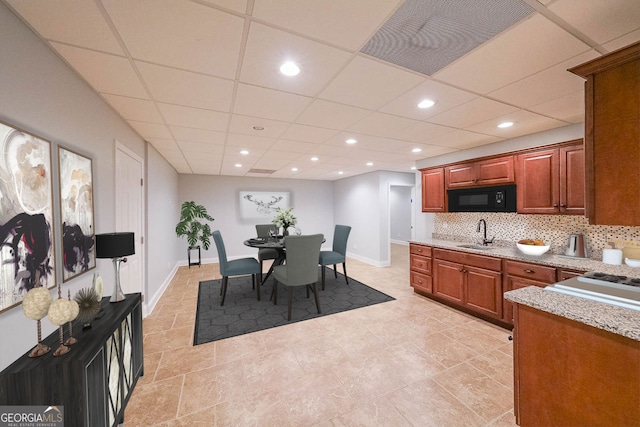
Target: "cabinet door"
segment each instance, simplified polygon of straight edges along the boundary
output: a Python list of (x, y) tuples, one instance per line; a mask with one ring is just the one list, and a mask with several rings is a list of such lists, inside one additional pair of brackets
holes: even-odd
[(465, 305), (475, 311), (498, 319), (502, 318), (502, 273), (473, 267), (463, 266), (466, 274), (465, 293)]
[(444, 174), (444, 168), (435, 168), (422, 171), (422, 212), (445, 212)]
[(585, 211), (585, 166), (584, 149), (581, 144), (576, 146), (564, 147), (560, 148), (560, 210), (562, 214), (567, 214), (584, 215)]
[(431, 258), (421, 256), (412, 254), (410, 256), (410, 269), (418, 272), (424, 274), (431, 275)]
[(432, 293), (432, 277), (430, 276), (413, 271), (410, 271), (410, 284), (415, 290), (419, 290), (428, 293)]
[(515, 179), (514, 169), (513, 156), (506, 156), (477, 162), (476, 165), (477, 176), (476, 185), (493, 185), (498, 184), (513, 183)]
[(445, 299), (463, 305), (463, 294), (464, 272), (463, 266), (460, 264), (435, 259), (433, 260), (434, 268), (434, 275), (433, 294)]
[(523, 214), (559, 214), (559, 153), (558, 149), (551, 149), (516, 155), (517, 212)]
[[(530, 286), (547, 287), (549, 283), (542, 282), (523, 278), (514, 276), (507, 275), (505, 278), (504, 290), (505, 292)], [(513, 310), (514, 304), (506, 300), (503, 300), (503, 320), (513, 324)]]
[(463, 164), (449, 166), (445, 168), (446, 188), (470, 187), (476, 185), (477, 181), (476, 163), (467, 163)]

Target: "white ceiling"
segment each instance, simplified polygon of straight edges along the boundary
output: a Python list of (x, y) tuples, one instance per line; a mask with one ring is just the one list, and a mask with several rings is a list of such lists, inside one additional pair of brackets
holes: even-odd
[[(402, 4), (401, 0), (69, 0), (44, 1), (1, 0), (15, 12), (180, 173), (333, 180), (377, 170), (409, 172), (417, 160), (584, 121), (583, 80), (566, 69), (640, 40), (640, 0), (522, 0), (537, 11), (429, 77), (358, 52)], [(286, 77), (278, 71), (283, 61), (294, 60), (302, 70), (297, 77)], [(428, 97), (437, 103), (430, 109), (417, 109), (417, 102)], [(511, 128), (499, 129), (495, 125), (506, 120), (516, 123)], [(275, 170), (271, 175), (249, 173), (251, 169)], [(357, 139), (357, 144), (346, 145), (347, 138)]]

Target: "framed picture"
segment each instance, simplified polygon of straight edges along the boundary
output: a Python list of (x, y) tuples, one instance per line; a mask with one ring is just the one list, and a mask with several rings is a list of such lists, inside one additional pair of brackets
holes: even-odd
[(53, 219), (53, 204), (51, 170), (51, 146), (50, 142), (0, 121), (0, 312), (20, 304), (28, 291), (37, 286), (51, 288), (56, 285)]
[(275, 210), (279, 207), (285, 209), (290, 208), (290, 197), (289, 192), (271, 192), (249, 191), (239, 191), (240, 215), (241, 219), (267, 219), (271, 220), (275, 215)]
[(60, 202), (63, 258), (63, 283), (96, 267), (94, 243), (94, 219), (93, 198), (92, 160), (69, 149), (58, 146)]

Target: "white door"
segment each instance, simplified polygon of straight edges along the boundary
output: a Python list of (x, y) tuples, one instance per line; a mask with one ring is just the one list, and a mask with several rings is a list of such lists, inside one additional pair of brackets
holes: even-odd
[(144, 213), (143, 160), (120, 143), (116, 141), (116, 171), (115, 175), (116, 185), (115, 200), (116, 212), (115, 216), (117, 232), (134, 232), (135, 242), (135, 254), (127, 257), (127, 262), (121, 264), (121, 286), (125, 294), (139, 292), (144, 293), (144, 271), (143, 267), (144, 253), (144, 233)]

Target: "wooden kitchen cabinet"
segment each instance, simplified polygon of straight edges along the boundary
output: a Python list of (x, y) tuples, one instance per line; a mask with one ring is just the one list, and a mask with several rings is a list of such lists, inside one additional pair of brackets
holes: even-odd
[(532, 426), (640, 426), (640, 342), (606, 331), (517, 303), (514, 312), (515, 323), (514, 334), (514, 410), (517, 424), (523, 427)]
[(579, 270), (573, 270), (561, 268), (557, 268), (557, 281), (561, 281), (576, 277), (583, 275), (587, 271)]
[(433, 296), (463, 308), (473, 313), (496, 319), (502, 319), (502, 282), (501, 263), (500, 259), (486, 256), (435, 248), (433, 252)]
[(523, 214), (584, 214), (584, 149), (580, 140), (575, 140), (572, 145), (523, 153), (516, 155), (517, 212)]
[(431, 247), (410, 243), (410, 285), (414, 288), (414, 292), (432, 294), (432, 259), (431, 257), (432, 251)]
[(472, 162), (452, 165), (445, 168), (445, 183), (447, 189), (477, 186), (483, 186), (510, 183), (514, 183), (514, 160), (512, 155), (495, 158), (491, 158), (483, 160)]
[(422, 170), (422, 212), (445, 212), (445, 191), (444, 168), (435, 168)]
[(591, 224), (629, 226), (640, 226), (640, 143), (640, 62), (640, 42), (632, 45), (568, 70), (587, 79), (585, 86), (585, 142), (586, 176), (586, 214)]
[[(556, 283), (556, 268), (532, 263), (510, 260), (503, 260), (504, 283), (504, 292), (531, 286), (545, 287), (550, 284)], [(513, 304), (505, 300), (503, 303), (503, 320), (509, 324), (513, 324)]]

